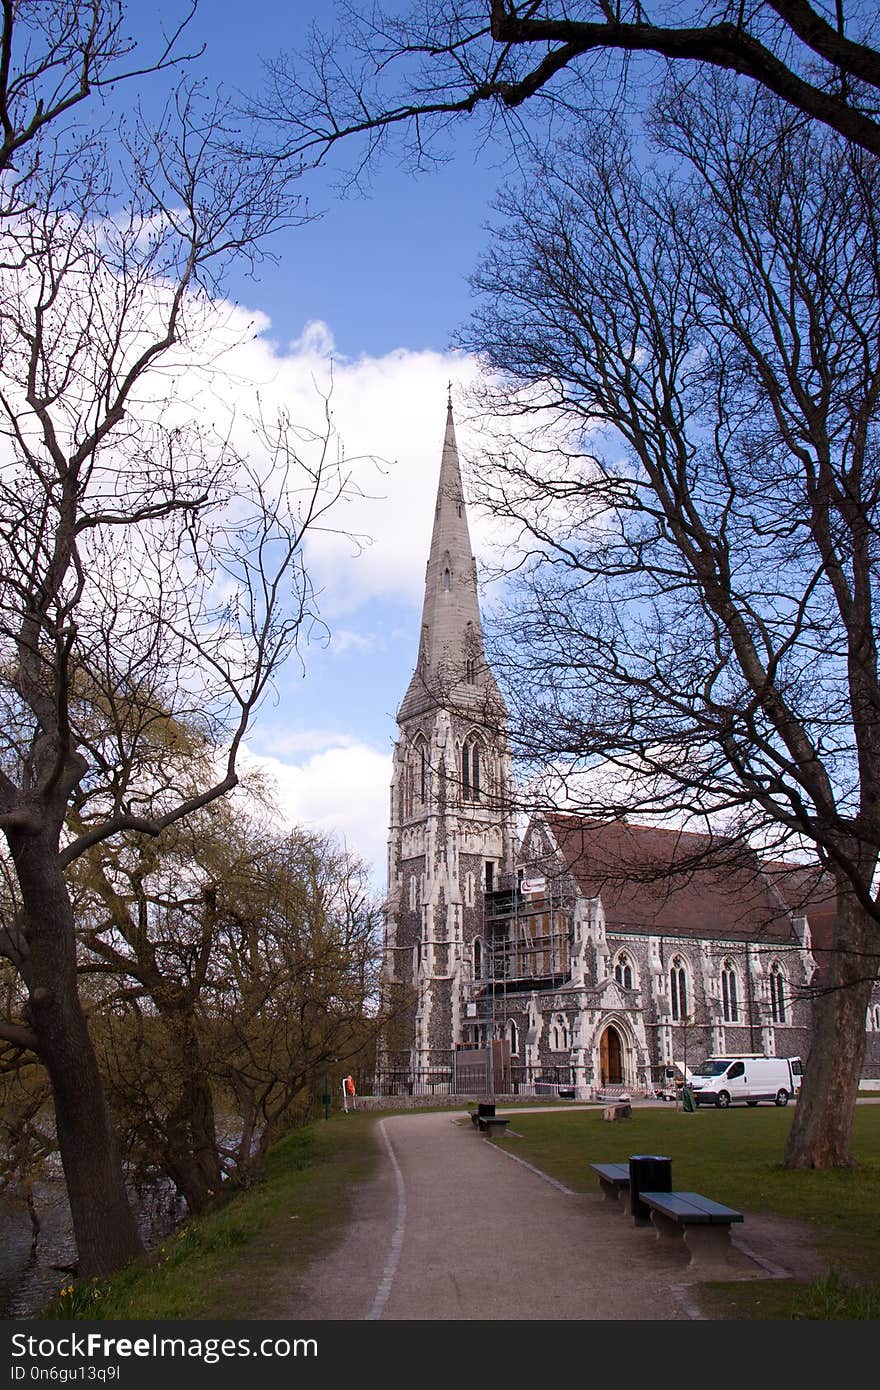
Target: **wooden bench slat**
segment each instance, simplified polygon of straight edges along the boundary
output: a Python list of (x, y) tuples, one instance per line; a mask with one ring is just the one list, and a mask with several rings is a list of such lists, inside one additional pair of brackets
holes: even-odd
[(606, 1201), (620, 1210), (624, 1209), (622, 1204), (630, 1185), (628, 1163), (594, 1163), (589, 1165), (596, 1174)]
[(671, 1219), (686, 1224), (728, 1224), (734, 1221), (744, 1221), (743, 1214), (705, 1197), (701, 1194), (690, 1192), (674, 1192), (670, 1193), (641, 1191), (639, 1195), (641, 1201)]
[(625, 1163), (593, 1163), (589, 1166), (600, 1177), (607, 1181), (629, 1186), (629, 1165)]
[(498, 1129), (503, 1132), (509, 1124), (509, 1119), (495, 1116), (480, 1116), (477, 1123), (480, 1130), (484, 1132), (490, 1132), (494, 1129)]

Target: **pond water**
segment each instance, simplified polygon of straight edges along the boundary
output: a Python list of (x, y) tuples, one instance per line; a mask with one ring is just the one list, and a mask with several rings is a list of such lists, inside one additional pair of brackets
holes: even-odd
[[(31, 1252), (32, 1227), (26, 1207), (0, 1193), (0, 1319), (34, 1317), (71, 1277), (69, 1272), (77, 1258), (64, 1182), (58, 1180), (36, 1184), (34, 1192), (38, 1215), (42, 1226), (36, 1252)], [(158, 1181), (149, 1188), (130, 1193), (147, 1249), (154, 1247), (171, 1231), (184, 1214), (184, 1205), (169, 1183)]]

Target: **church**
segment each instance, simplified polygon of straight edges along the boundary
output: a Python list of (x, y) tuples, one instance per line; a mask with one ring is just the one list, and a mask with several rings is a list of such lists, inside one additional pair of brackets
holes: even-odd
[[(766, 862), (740, 842), (622, 821), (602, 822), (560, 810), (534, 815), (518, 840), (505, 702), (486, 660), (477, 583), (450, 400), (447, 414), (415, 669), (400, 706), (392, 773), (383, 989), (396, 1014), (380, 1062), (380, 1089), (393, 1094), (554, 1094), (582, 1099), (673, 1094), (675, 1082), (708, 1054), (756, 1053), (809, 1059), (811, 999), (833, 923), (834, 904), (820, 873), (800, 864)], [(880, 1077), (880, 994), (876, 988), (869, 1011), (865, 1077)]]

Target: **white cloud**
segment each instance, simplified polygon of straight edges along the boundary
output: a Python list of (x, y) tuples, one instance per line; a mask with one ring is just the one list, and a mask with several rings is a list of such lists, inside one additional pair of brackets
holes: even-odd
[(371, 633), (361, 633), (347, 628), (334, 628), (331, 633), (329, 644), (330, 651), (339, 654), (352, 650), (363, 653), (373, 650), (376, 645), (376, 636)]
[[(316, 459), (329, 416), (342, 467), (350, 476), (350, 495), (331, 510), (324, 529), (312, 531), (305, 542), (310, 572), (321, 595), (321, 611), (330, 619), (355, 612), (369, 600), (390, 598), (420, 605), (445, 426), (448, 382), (457, 397), (478, 378), (475, 360), (453, 352), (396, 350), (379, 357), (335, 357), (332, 331), (327, 324), (312, 322), (285, 348), (274, 339), (266, 316), (218, 303), (199, 341), (200, 371), (192, 368), (175, 384), (181, 407), (188, 399), (217, 430), (228, 433), (242, 453), (254, 447), (251, 420), (257, 407), (267, 421), (284, 409), (304, 457)], [(457, 436), (463, 459), (475, 437), (465, 422), (457, 420)], [(480, 551), (485, 528), (471, 516), (475, 548)]]
[[(279, 729), (275, 720), (271, 727), (272, 756), (278, 756), (282, 761), (295, 760), (301, 755), (319, 752), (333, 746), (344, 748), (350, 747), (358, 741), (354, 736), (349, 736), (336, 729), (308, 728), (302, 729)], [(250, 752), (255, 757), (263, 757), (262, 750), (252, 746)], [(253, 738), (252, 745), (259, 742), (259, 738)]]
[(373, 879), (378, 891), (384, 892), (389, 795), (391, 772), (391, 755), (364, 744), (313, 731), (300, 735), (305, 745), (310, 737), (315, 751), (298, 762), (289, 757), (264, 755), (246, 751), (241, 760), (242, 772), (257, 768), (270, 776), (275, 783), (278, 812), (283, 823), (331, 833), (371, 866)]
[[(391, 598), (419, 605), (427, 555), (445, 421), (447, 382), (460, 399), (479, 375), (475, 360), (461, 353), (398, 349), (377, 357), (346, 358), (336, 354), (331, 326), (319, 321), (307, 322), (297, 338), (283, 345), (274, 336), (267, 314), (222, 300), (212, 302), (193, 296), (185, 300), (183, 339), (161, 355), (141, 380), (130, 406), (144, 431), (152, 418), (167, 432), (195, 422), (208, 457), (222, 457), (224, 440), (259, 469), (268, 470), (272, 454), (253, 423), (260, 417), (269, 427), (281, 411), (290, 419), (294, 441), (307, 463), (318, 459), (328, 423), (334, 432), (329, 454), (351, 478), (351, 491), (306, 538), (304, 551), (327, 618), (354, 613), (368, 600)], [(121, 342), (129, 357), (164, 335), (171, 291), (163, 282), (146, 282), (129, 311)], [(120, 429), (107, 442), (92, 481), (115, 496), (117, 454), (125, 435)], [(76, 343), (78, 378), (91, 382), (109, 354), (106, 343)], [(73, 433), (79, 416), (75, 388), (69, 388), (65, 406)], [(465, 455), (472, 433), (460, 418), (459, 441)], [(113, 304), (116, 281), (107, 271), (106, 299)], [(88, 294), (77, 301), (74, 284), (72, 304), (90, 305)], [(76, 339), (76, 323), (67, 330)]]
[[(366, 603), (403, 602), (413, 606), (412, 644), (415, 649), (445, 424), (448, 382), (458, 394), (477, 379), (476, 362), (454, 352), (396, 350), (379, 357), (336, 357), (331, 327), (321, 322), (307, 323), (293, 342), (278, 343), (267, 315), (223, 301), (187, 300), (189, 331), (141, 380), (131, 407), (143, 437), (149, 443), (150, 420), (170, 432), (192, 427), (209, 458), (245, 459), (258, 475), (281, 475), (271, 444), (272, 423), (282, 414), (290, 421), (292, 438), (306, 465), (315, 468), (331, 430), (328, 455), (352, 480), (349, 492), (305, 538), (305, 560), (324, 617), (335, 631), (331, 652), (374, 654), (383, 640), (382, 614), (359, 615)], [(374, 866), (377, 882), (384, 878), (390, 755), (344, 731), (347, 710), (327, 705), (327, 723), (342, 724), (342, 734), (316, 730), (287, 731), (279, 741), (275, 719), (270, 756), (251, 755), (277, 780), (279, 805), (286, 820), (335, 832)], [(131, 353), (150, 337), (161, 338), (170, 290), (159, 283), (146, 286), (131, 321), (125, 350)], [(115, 487), (119, 443), (112, 435), (95, 478), (110, 495)], [(248, 509), (233, 486), (229, 514)], [(101, 343), (81, 347), (88, 365), (90, 352), (101, 361)], [(460, 423), (459, 444), (465, 455), (470, 431)], [(217, 600), (233, 579), (218, 575)], [(150, 584), (148, 564), (131, 582)], [(80, 368), (82, 380), (91, 380), (91, 372)], [(71, 431), (78, 417), (71, 407)]]

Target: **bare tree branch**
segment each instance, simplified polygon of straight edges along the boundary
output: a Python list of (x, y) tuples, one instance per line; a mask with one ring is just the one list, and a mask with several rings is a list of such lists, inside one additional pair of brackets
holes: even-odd
[(727, 79), (715, 74), (669, 95), (652, 120), (664, 172), (639, 159), (623, 135), (582, 139), (501, 200), (494, 247), (474, 282), (483, 299), (464, 345), (482, 354), (496, 382), (481, 394), (484, 408), (511, 421), (508, 437), (481, 462), (478, 485), (483, 501), (517, 531), (517, 580), (494, 654), (509, 693), (514, 743), (527, 769), (544, 769), (544, 793), (598, 816), (694, 817), (711, 829), (808, 851), (833, 884), (836, 908), (831, 964), (817, 1000), (810, 1076), (788, 1146), (791, 1166), (845, 1165), (872, 981), (880, 974), (880, 912), (875, 875), (880, 852), (880, 667), (877, 648), (880, 398), (880, 236), (876, 161), (817, 127), (793, 127), (787, 109), (761, 91), (746, 97)]
[[(269, 129), (277, 131), (277, 152), (283, 159), (321, 163), (336, 145), (364, 137), (365, 153), (356, 167), (356, 179), (384, 145), (384, 137), (398, 130), (418, 166), (441, 157), (437, 140), (459, 116), (481, 111), (489, 125), (539, 100), (566, 113), (592, 117), (599, 127), (611, 100), (602, 87), (610, 57), (657, 56), (685, 81), (695, 65), (738, 74), (784, 100), (793, 112), (823, 124), (866, 151), (880, 154), (880, 53), (873, 41), (873, 7), (855, 0), (847, 5), (850, 33), (834, 27), (805, 0), (759, 0), (748, 12), (730, 0), (683, 7), (664, 3), (612, 6), (600, 0), (517, 2), (510, 0), (445, 1), (402, 13), (344, 4), (336, 33), (316, 33), (306, 54), (280, 57), (268, 65), (270, 93), (254, 105)], [(509, 130), (515, 147), (526, 146), (523, 128), (518, 122)], [(634, 82), (632, 67), (620, 69), (624, 91)]]

